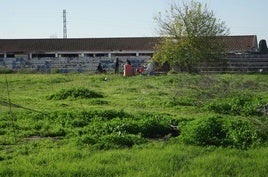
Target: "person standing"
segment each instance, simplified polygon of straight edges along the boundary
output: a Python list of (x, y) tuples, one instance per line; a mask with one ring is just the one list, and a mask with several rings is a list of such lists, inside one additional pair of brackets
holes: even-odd
[(131, 64), (130, 60), (127, 59), (126, 64), (124, 66), (124, 71), (123, 75), (126, 76), (132, 76), (134, 74), (132, 65)]
[(119, 74), (119, 59), (117, 57), (114, 62), (115, 72), (115, 74)]

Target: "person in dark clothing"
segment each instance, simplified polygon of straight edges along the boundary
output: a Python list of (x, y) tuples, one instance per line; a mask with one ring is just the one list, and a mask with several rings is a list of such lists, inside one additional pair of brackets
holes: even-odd
[(100, 62), (97, 67), (97, 72), (100, 73), (106, 73), (106, 70), (104, 70), (102, 64)]
[(116, 58), (114, 64), (115, 70), (115, 74), (118, 74), (119, 72), (119, 60), (120, 59)]
[(131, 65), (131, 63), (129, 59), (127, 59), (126, 62), (128, 65)]

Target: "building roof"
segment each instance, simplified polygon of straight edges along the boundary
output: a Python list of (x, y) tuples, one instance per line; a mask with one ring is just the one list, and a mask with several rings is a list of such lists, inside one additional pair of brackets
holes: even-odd
[(226, 41), (227, 49), (230, 52), (243, 52), (252, 51), (256, 52), (258, 48), (257, 36), (255, 35), (243, 35), (239, 36), (224, 36), (224, 40)]
[[(51, 52), (79, 52), (102, 51), (107, 51), (105, 52), (114, 51), (154, 51), (154, 46), (159, 42), (160, 37), (128, 37), (126, 38), (78, 38), (56, 39), (0, 39), (0, 53), (7, 53), (11, 52), (20, 53), (27, 53), (31, 52), (35, 53), (40, 52), (40, 53)], [(258, 48), (257, 45), (257, 37), (254, 35), (247, 35), (243, 36), (224, 36), (225, 41), (226, 40), (228, 51), (254, 51)]]
[(0, 39), (0, 52), (58, 52), (56, 51), (65, 52), (70, 52), (93, 51), (125, 51), (148, 50), (153, 50), (154, 46), (159, 38), (155, 37), (140, 37), (136, 38), (84, 38), (50, 39)]

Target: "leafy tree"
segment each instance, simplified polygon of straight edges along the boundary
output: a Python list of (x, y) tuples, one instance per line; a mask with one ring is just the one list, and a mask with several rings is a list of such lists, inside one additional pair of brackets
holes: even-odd
[(259, 49), (260, 53), (264, 54), (267, 53), (268, 53), (267, 45), (266, 40), (262, 39), (261, 41), (260, 39), (259, 45)]
[(160, 13), (154, 18), (160, 27), (160, 33), (163, 37), (159, 44), (156, 47), (156, 52), (154, 56), (154, 60), (160, 63), (169, 62), (173, 69), (190, 72), (195, 72), (194, 67), (201, 63), (214, 61), (223, 57), (225, 50), (223, 38), (218, 36), (224, 36), (229, 33), (229, 29), (225, 25), (225, 23), (216, 18), (212, 11), (208, 10), (207, 5), (203, 5), (199, 2), (192, 0), (190, 3), (172, 4), (170, 10), (163, 15)]

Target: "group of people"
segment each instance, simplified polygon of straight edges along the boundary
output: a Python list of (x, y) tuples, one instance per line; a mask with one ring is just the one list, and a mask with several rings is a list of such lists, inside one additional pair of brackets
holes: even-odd
[[(154, 69), (155, 65), (154, 62), (150, 62), (147, 67), (141, 65), (136, 69), (136, 73), (141, 75), (144, 74), (153, 75), (154, 73)], [(125, 64), (124, 65), (124, 73), (123, 71), (124, 76), (131, 76), (135, 74), (134, 67), (132, 65), (130, 60), (128, 59), (127, 59)], [(120, 62), (118, 58), (117, 57), (114, 61), (114, 72), (115, 74), (119, 74)], [(101, 63), (99, 63), (97, 67), (97, 72), (100, 73), (107, 73), (107, 72), (103, 67)]]

